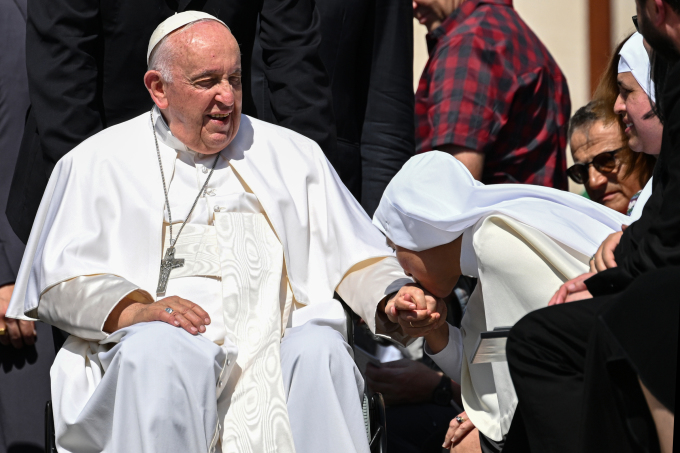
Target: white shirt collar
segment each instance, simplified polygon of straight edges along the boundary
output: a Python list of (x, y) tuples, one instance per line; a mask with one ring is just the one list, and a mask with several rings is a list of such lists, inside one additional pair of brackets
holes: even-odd
[(154, 126), (158, 139), (171, 149), (193, 153), (195, 152), (189, 148), (176, 137), (173, 134), (161, 113), (160, 109), (156, 105), (153, 108)]

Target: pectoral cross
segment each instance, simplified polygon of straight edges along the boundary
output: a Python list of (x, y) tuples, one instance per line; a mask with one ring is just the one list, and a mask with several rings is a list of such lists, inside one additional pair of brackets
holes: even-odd
[(174, 259), (175, 251), (175, 246), (170, 246), (166, 251), (165, 257), (161, 260), (159, 280), (157, 290), (157, 294), (164, 294), (166, 291), (170, 273), (173, 269), (183, 267), (185, 259)]

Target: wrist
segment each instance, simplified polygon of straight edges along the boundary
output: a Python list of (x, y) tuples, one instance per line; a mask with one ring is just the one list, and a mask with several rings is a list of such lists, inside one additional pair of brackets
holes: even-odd
[(145, 304), (140, 303), (126, 297), (127, 298), (122, 299), (111, 312), (104, 325), (103, 332), (111, 333), (134, 324), (141, 321), (136, 319), (140, 310), (142, 309)]
[(443, 350), (448, 345), (449, 337), (449, 327), (448, 323), (444, 323), (441, 327), (435, 329), (429, 333), (424, 337), (428, 347), (432, 354), (437, 354)]

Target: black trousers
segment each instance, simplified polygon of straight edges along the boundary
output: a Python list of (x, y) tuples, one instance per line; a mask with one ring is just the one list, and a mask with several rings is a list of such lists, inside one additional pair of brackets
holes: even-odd
[[(611, 313), (622, 307), (630, 311), (622, 318), (634, 321), (645, 309), (645, 305), (659, 302), (677, 304), (677, 283), (680, 279), (663, 276), (666, 280), (661, 281), (657, 272), (639, 277), (624, 293), (545, 308), (531, 313), (518, 322), (512, 330), (507, 343), (508, 363), (519, 402), (504, 452), (577, 453), (612, 451), (621, 452), (652, 452), (659, 451), (655, 428), (638, 381), (638, 368), (630, 361), (631, 356), (601, 316), (607, 314), (606, 319), (611, 319)], [(645, 321), (629, 332), (629, 336), (643, 342), (655, 343), (658, 333), (654, 324)], [(659, 350), (652, 347), (647, 350), (650, 355), (660, 354)], [(630, 298), (637, 298), (637, 302), (631, 310)], [(522, 439), (528, 443), (528, 447), (522, 442), (514, 443), (514, 439)], [(670, 362), (677, 363), (677, 351)], [(677, 307), (674, 326), (677, 333)], [(651, 377), (660, 371), (647, 371)], [(519, 449), (512, 445), (523, 445)]]

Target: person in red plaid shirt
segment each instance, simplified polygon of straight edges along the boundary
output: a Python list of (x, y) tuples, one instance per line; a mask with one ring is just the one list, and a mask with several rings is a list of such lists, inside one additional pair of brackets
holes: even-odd
[(430, 57), (420, 81), (416, 95), (416, 135), (417, 153), (436, 149), (451, 153), (465, 164), (475, 178), (486, 184), (503, 183), (523, 183), (541, 185), (566, 190), (568, 186), (566, 174), (566, 136), (571, 107), (566, 79), (550, 53), (513, 8), (511, 0), (413, 0), (414, 16), (430, 30), (427, 39)]

